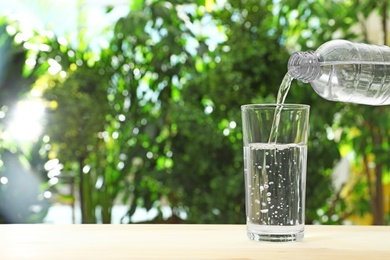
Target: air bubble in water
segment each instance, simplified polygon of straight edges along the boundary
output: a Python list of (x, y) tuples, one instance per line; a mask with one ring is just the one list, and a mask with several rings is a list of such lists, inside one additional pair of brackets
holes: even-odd
[(260, 202), (257, 198), (255, 201), (256, 204), (260, 204)]
[(271, 192), (267, 192), (266, 196), (267, 194), (267, 196), (271, 196)]
[(263, 209), (259, 211), (261, 211), (261, 213), (267, 213), (268, 211), (268, 209)]

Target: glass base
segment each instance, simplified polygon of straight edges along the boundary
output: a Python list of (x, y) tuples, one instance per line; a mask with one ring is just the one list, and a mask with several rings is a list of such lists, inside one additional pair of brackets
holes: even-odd
[(278, 242), (286, 242), (301, 241), (304, 236), (304, 225), (290, 226), (269, 226), (259, 225), (247, 224), (247, 234), (249, 238), (254, 241)]
[(302, 240), (304, 236), (304, 232), (302, 232), (295, 234), (257, 234), (250, 232), (247, 233), (247, 234), (250, 240), (256, 241), (275, 242), (289, 242), (300, 241)]

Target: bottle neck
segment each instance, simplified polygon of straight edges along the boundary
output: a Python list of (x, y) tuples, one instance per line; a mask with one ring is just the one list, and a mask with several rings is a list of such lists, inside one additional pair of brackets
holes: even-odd
[(289, 59), (288, 64), (288, 72), (290, 76), (301, 81), (305, 83), (310, 82), (314, 80), (318, 77), (320, 70), (320, 63), (323, 59), (322, 56), (312, 51), (308, 51), (306, 52), (297, 52), (292, 54)]

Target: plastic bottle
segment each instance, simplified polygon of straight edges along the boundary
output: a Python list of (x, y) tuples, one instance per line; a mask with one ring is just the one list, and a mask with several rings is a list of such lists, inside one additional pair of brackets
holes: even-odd
[(385, 105), (390, 104), (390, 47), (356, 43), (343, 40), (332, 40), (320, 46), (316, 51), (300, 52), (292, 54), (288, 62), (288, 74), (292, 77), (306, 83), (309, 82), (315, 91), (322, 97), (328, 100), (371, 105)]

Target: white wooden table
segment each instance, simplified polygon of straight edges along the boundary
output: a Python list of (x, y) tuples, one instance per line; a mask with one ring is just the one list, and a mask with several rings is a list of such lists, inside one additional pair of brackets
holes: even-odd
[(265, 242), (253, 242), (247, 238), (245, 225), (0, 225), (0, 260), (18, 260), (22, 259), (43, 260), (47, 259), (54, 260), (65, 259), (69, 260), (82, 259), (223, 259), (329, 259), (333, 260), (344, 259), (390, 259), (390, 226), (306, 226), (304, 241), (279, 243)]

